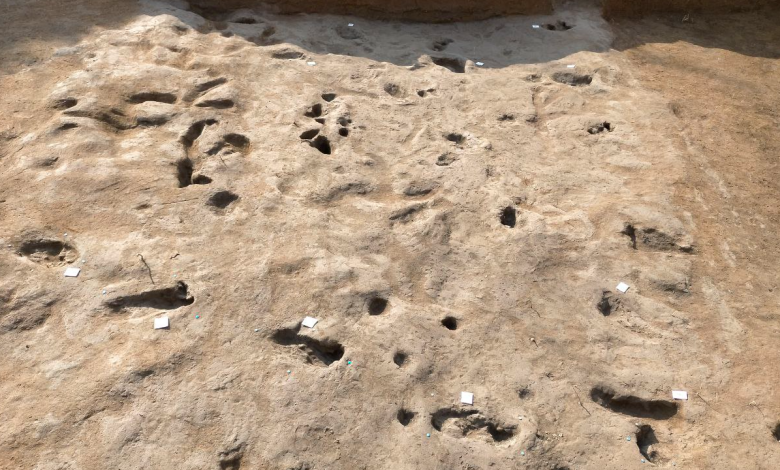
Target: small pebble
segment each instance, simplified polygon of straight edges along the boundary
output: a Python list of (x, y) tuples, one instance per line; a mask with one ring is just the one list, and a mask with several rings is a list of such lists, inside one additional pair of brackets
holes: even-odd
[(521, 453), (520, 453), (523, 457), (525, 455), (525, 451), (521, 451)]
[(66, 237), (69, 235), (66, 233), (64, 233), (63, 236)]
[(641, 459), (641, 463), (645, 463), (645, 459)]
[(82, 263), (86, 263), (86, 260), (84, 259), (81, 260)]
[(259, 329), (257, 328), (253, 330), (255, 331), (253, 332), (259, 332)]
[(291, 370), (287, 370), (287, 374), (291, 374)]
[(430, 438), (428, 437), (430, 437), (430, 433), (426, 433), (426, 437)]
[(104, 295), (108, 292), (105, 290), (103, 290), (102, 293)]
[(627, 436), (626, 439), (626, 441), (631, 441), (631, 437), (629, 436)]

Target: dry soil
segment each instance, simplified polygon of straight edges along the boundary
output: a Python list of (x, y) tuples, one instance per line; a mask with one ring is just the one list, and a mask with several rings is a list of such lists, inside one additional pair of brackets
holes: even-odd
[[(706, 16), (678, 14), (607, 23), (596, 6), (565, 5), (549, 16), (505, 17), (470, 23), (428, 24), (321, 15), (280, 16), (260, 10), (204, 11), (180, 1), (9, 0), (0, 17), (0, 350), (0, 469), (222, 469), (315, 470), (336, 469), (775, 469), (780, 458), (778, 282), (780, 195), (780, 14), (769, 12)], [(168, 316), (170, 328), (153, 330), (153, 319)], [(462, 391), (474, 393), (473, 406), (459, 403)], [(688, 391), (688, 401), (672, 400), (671, 390)], [(300, 325), (305, 315), (320, 320), (313, 329)], [(64, 277), (66, 267), (80, 267), (79, 277)]]

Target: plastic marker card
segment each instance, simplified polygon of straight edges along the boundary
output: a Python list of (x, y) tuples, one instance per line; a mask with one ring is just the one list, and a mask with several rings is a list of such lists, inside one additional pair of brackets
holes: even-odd
[(169, 327), (169, 319), (166, 315), (166, 317), (155, 318), (154, 321), (154, 329), (165, 329)]
[(475, 64), (478, 66), (482, 66), (485, 64), (482, 62), (476, 62)]
[(315, 66), (316, 64), (317, 63), (313, 61), (309, 61), (308, 63), (307, 61), (307, 65), (311, 66)]
[(679, 391), (673, 390), (672, 393), (672, 398), (676, 400), (686, 400), (688, 399), (688, 395), (687, 391)]
[(469, 392), (461, 392), (461, 396), (460, 399), (462, 404), (474, 405), (473, 404), (473, 402), (474, 394)]
[(617, 285), (616, 289), (622, 293), (626, 293), (630, 286), (623, 282), (621, 282)]
[(567, 64), (567, 68), (574, 68), (577, 66), (573, 64), (569, 64), (568, 66)]
[(64, 276), (67, 277), (77, 277), (80, 273), (80, 268), (74, 267), (70, 267), (65, 269)]
[(540, 29), (541, 26), (537, 24), (533, 24), (535, 25), (532, 25), (532, 28), (536, 29)]
[(316, 319), (312, 317), (306, 316), (302, 322), (302, 325), (309, 328), (313, 328), (318, 322), (318, 319)]
[(352, 23), (348, 23), (348, 27), (352, 27), (355, 25)]

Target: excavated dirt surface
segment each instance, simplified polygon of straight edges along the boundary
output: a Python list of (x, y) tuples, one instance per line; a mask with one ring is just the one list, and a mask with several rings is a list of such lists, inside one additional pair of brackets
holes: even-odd
[[(767, 12), (708, 16), (665, 16), (606, 23), (597, 7), (561, 6), (555, 14), (436, 25), (317, 15), (280, 16), (257, 10), (197, 12), (182, 1), (10, 0), (0, 16), (0, 337), (0, 469), (229, 469), (308, 470), (339, 469), (775, 469), (780, 458), (779, 302), (780, 230), (780, 14)], [(168, 316), (169, 329), (153, 329), (154, 319)], [(473, 405), (461, 404), (461, 391), (474, 393)], [(688, 400), (672, 400), (671, 390), (688, 391)], [(307, 315), (320, 320), (312, 329), (300, 324)], [(78, 278), (63, 276), (68, 266), (81, 268)]]

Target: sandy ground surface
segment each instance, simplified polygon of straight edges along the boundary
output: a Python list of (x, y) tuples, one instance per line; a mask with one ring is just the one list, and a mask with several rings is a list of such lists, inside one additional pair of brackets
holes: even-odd
[[(474, 23), (431, 25), (312, 15), (285, 17), (249, 11), (199, 15), (182, 2), (73, 0), (63, 2), (13, 1), (1, 17), (0, 82), (0, 357), (0, 469), (636, 469), (774, 469), (780, 459), (778, 283), (780, 194), (780, 34), (777, 13), (695, 17), (688, 24), (676, 16), (607, 24), (595, 8), (570, 6), (547, 17), (500, 18)], [(154, 319), (166, 316), (171, 327), (153, 330)], [(672, 400), (671, 390), (688, 391), (688, 401)], [(320, 320), (312, 329), (300, 324), (306, 315)], [(473, 405), (461, 403), (461, 391), (474, 393)], [(80, 267), (79, 277), (64, 277), (66, 267)]]

